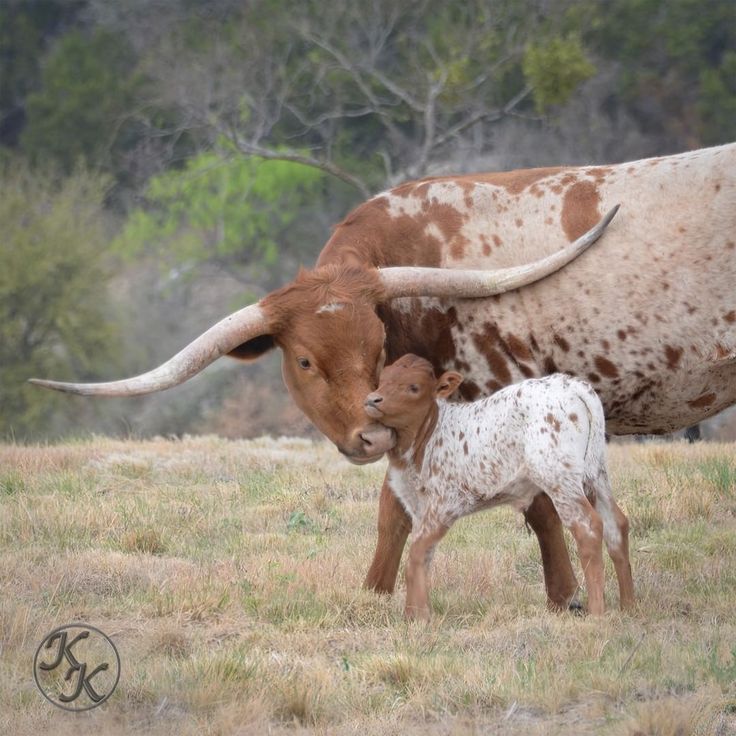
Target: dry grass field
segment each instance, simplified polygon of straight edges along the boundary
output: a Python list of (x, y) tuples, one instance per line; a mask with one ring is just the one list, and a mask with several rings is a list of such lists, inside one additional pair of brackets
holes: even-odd
[[(427, 626), (402, 621), (403, 585), (393, 598), (360, 590), (373, 549), (378, 490), (384, 466), (352, 467), (330, 445), (299, 440), (225, 441), (211, 437), (178, 441), (120, 442), (102, 439), (48, 447), (0, 446), (0, 734), (299, 734), (481, 734), (659, 736), (736, 733), (736, 453), (732, 445), (630, 444), (609, 447), (614, 490), (632, 522), (632, 560), (640, 605), (627, 616), (617, 611), (615, 581), (608, 563), (607, 600), (612, 609), (601, 619), (546, 612), (538, 547), (514, 512), (496, 509), (458, 522), (438, 549), (433, 568), (433, 621)], [(32, 662), (35, 649), (51, 628), (74, 621), (86, 621), (111, 635), (121, 655), (122, 673), (118, 689), (104, 706), (82, 714), (65, 713), (44, 700), (33, 683)]]

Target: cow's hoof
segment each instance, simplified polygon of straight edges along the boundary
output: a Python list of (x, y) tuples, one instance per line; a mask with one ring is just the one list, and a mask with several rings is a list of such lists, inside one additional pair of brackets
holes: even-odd
[(583, 605), (579, 601), (574, 599), (575, 600), (570, 601), (568, 605), (568, 610), (575, 615), (581, 616), (585, 614), (585, 609)]

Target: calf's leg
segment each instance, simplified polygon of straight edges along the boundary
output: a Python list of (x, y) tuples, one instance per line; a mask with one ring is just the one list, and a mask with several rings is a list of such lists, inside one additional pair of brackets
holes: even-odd
[(613, 510), (619, 532), (620, 543), (616, 545), (606, 542), (608, 551), (613, 561), (619, 585), (620, 606), (622, 610), (632, 608), (635, 603), (634, 587), (629, 555), (629, 546), (628, 541), (629, 523), (627, 518), (615, 502), (613, 502)]
[(411, 520), (389, 486), (387, 476), (383, 484), (379, 500), (378, 527), (378, 538), (373, 560), (364, 582), (364, 587), (380, 593), (393, 593), (402, 553), (411, 528)]
[(428, 620), (430, 616), (428, 576), (429, 565), (434, 547), (450, 528), (442, 524), (422, 525), (411, 543), (405, 570), (407, 591), (405, 609), (405, 617), (410, 620), (417, 619)]
[(554, 505), (546, 494), (539, 493), (525, 512), (526, 521), (537, 536), (541, 552), (548, 607), (553, 610), (561, 610), (578, 607), (575, 601), (578, 586), (564, 539), (562, 525)]
[(628, 538), (629, 532), (629, 523), (627, 518), (613, 498), (607, 473), (603, 470), (595, 484), (595, 507), (601, 517), (603, 524), (603, 534), (607, 549), (614, 565), (619, 587), (619, 597), (621, 610), (633, 607), (635, 600), (633, 580), (630, 566)]
[(573, 501), (567, 493), (568, 502), (559, 506), (562, 521), (571, 531), (576, 542), (580, 559), (584, 572), (588, 597), (588, 612), (594, 615), (599, 615), (603, 613), (605, 608), (604, 597), (604, 572), (602, 554), (603, 528), (603, 520), (580, 490), (580, 498)]

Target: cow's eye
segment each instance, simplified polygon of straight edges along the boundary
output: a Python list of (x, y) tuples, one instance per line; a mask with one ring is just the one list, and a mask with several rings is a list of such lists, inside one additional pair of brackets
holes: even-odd
[(303, 357), (299, 357), (298, 359), (297, 357), (297, 362), (301, 369), (307, 370), (311, 367), (311, 363), (310, 362), (307, 358)]
[(419, 393), (419, 386), (415, 384), (413, 384), (409, 386), (409, 391), (414, 394), (415, 394)]

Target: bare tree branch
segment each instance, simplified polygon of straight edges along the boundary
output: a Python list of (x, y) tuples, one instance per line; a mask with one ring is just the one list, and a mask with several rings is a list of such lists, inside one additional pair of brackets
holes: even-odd
[(280, 148), (270, 148), (253, 141), (248, 141), (235, 130), (220, 130), (236, 147), (238, 151), (246, 155), (259, 157), (264, 159), (288, 161), (305, 165), (321, 170), (343, 181), (356, 189), (366, 198), (370, 197), (372, 192), (364, 180), (347, 171), (330, 160), (316, 158), (294, 149)]

